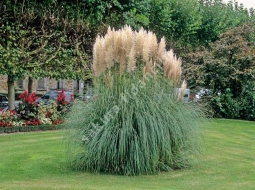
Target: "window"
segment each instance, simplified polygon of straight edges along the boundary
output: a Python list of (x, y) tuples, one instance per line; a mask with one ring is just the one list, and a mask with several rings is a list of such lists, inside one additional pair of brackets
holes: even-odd
[(64, 89), (65, 87), (65, 79), (61, 80), (60, 79), (57, 83), (57, 89)]
[(79, 84), (79, 80), (74, 80), (73, 83), (73, 90), (75, 93), (79, 93), (79, 88), (80, 90)]
[(7, 101), (8, 101), (7, 97), (3, 95), (0, 94), (0, 102)]
[(37, 82), (37, 90), (43, 90), (47, 89), (47, 79), (45, 78), (41, 78), (43, 79), (39, 79)]

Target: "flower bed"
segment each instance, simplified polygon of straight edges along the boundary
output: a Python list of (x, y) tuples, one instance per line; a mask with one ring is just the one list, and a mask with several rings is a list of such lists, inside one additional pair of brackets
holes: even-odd
[(63, 122), (63, 116), (66, 112), (66, 105), (67, 103), (65, 99), (64, 91), (62, 90), (58, 97), (57, 102), (51, 101), (46, 105), (36, 102), (37, 98), (38, 98), (35, 93), (29, 95), (26, 91), (18, 96), (22, 100), (22, 104), (18, 105), (20, 106), (14, 110), (8, 110), (0, 113), (0, 133), (28, 132), (31, 131), (40, 131), (60, 129)]

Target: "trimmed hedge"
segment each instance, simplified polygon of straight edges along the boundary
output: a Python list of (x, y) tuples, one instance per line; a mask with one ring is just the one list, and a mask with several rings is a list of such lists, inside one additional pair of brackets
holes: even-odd
[(62, 126), (60, 125), (38, 125), (36, 126), (23, 126), (7, 127), (0, 127), (0, 133), (8, 133), (25, 132), (40, 131), (53, 130), (57, 130), (62, 129)]

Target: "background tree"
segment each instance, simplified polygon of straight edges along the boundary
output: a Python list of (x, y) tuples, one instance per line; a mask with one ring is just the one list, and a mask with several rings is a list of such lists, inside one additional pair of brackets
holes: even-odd
[(192, 0), (188, 1), (184, 0), (144, 0), (138, 1), (132, 0), (128, 1), (124, 0), (113, 0), (107, 1), (99, 0), (71, 1), (61, 0), (55, 1), (49, 0), (45, 1), (13, 0), (2, 1), (2, 4), (8, 9), (15, 7), (17, 10), (21, 10), (24, 5), (29, 8), (34, 7), (40, 7), (43, 11), (45, 8), (54, 10), (57, 7), (61, 7), (68, 17), (75, 20), (80, 19), (89, 28), (91, 37), (95, 40), (96, 34), (105, 34), (108, 26), (119, 28), (126, 24), (137, 30), (141, 27), (151, 30), (160, 38), (165, 35), (167, 42), (167, 44), (172, 47), (182, 48), (182, 53), (184, 48), (205, 45), (218, 39), (218, 35), (230, 28), (254, 18), (253, 9), (250, 10), (250, 15), (248, 14), (248, 10), (243, 8), (243, 6), (236, 1), (234, 5), (231, 0), (229, 3), (225, 3), (221, 0)]
[[(8, 76), (8, 87), (9, 109), (14, 109), (14, 82), (19, 79), (26, 76), (38, 78), (43, 77), (49, 77), (58, 79), (63, 78), (77, 78), (81, 79), (85, 77), (88, 70), (87, 63), (87, 57), (83, 47), (85, 39), (81, 31), (84, 26), (70, 21), (61, 16), (60, 9), (50, 10), (50, 12), (44, 11), (40, 14), (39, 10), (29, 8), (25, 9), (21, 13), (17, 13), (15, 9), (7, 11), (2, 6), (0, 25), (0, 33), (1, 37), (0, 44), (0, 58), (1, 68), (0, 73)], [(29, 86), (31, 90), (31, 82)], [(80, 33), (78, 34), (77, 29)]]
[(233, 4), (232, 0), (225, 4), (222, 0), (201, 0), (199, 1), (200, 7), (200, 13), (202, 16), (202, 22), (200, 27), (197, 32), (197, 37), (199, 40), (201, 45), (206, 45), (217, 40), (219, 35), (232, 27), (234, 27), (245, 22), (249, 21), (252, 17), (249, 16), (248, 11), (248, 10), (243, 8), (242, 4), (239, 5), (237, 1)]
[[(217, 112), (218, 116), (247, 119), (254, 119), (254, 102), (255, 60), (255, 40), (254, 31), (255, 33), (254, 20), (253, 22), (247, 23), (221, 34), (218, 41), (210, 44), (210, 49), (205, 49), (202, 51), (197, 51), (186, 56), (184, 60), (184, 75), (190, 86), (200, 86), (211, 89), (217, 98), (217, 92), (222, 92), (221, 99), (213, 99), (212, 105)], [(221, 102), (214, 102), (219, 101)]]

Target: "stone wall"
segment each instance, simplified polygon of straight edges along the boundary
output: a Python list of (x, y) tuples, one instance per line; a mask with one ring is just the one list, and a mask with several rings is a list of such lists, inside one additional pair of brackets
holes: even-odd
[[(58, 84), (58, 81), (54, 79), (46, 78), (45, 81), (44, 87), (39, 89), (40, 88), (37, 88), (38, 83), (37, 80), (34, 80), (33, 83), (33, 92), (35, 92), (38, 94), (45, 94), (48, 90), (53, 89), (58, 89), (58, 88), (72, 91), (75, 93), (79, 93), (79, 80), (78, 82), (75, 80), (65, 80), (67, 79), (61, 80)], [(8, 91), (7, 84), (7, 76), (0, 75), (0, 93), (6, 93), (6, 95)], [(25, 90), (27, 90), (28, 84), (28, 77), (21, 82), (22, 83), (22, 87), (20, 89), (16, 83), (15, 87), (16, 85), (15, 89), (16, 89), (18, 93), (22, 92)]]
[(1, 76), (0, 74), (0, 93), (7, 93), (7, 88), (8, 90), (7, 85), (7, 77), (5, 76)]

